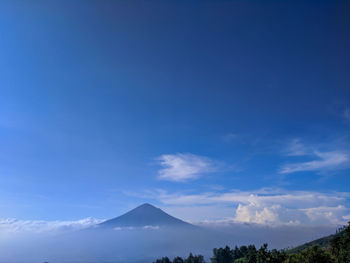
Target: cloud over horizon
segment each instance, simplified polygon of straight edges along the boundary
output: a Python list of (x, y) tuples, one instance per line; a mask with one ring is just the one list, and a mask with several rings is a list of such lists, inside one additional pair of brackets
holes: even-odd
[(350, 197), (350, 193), (346, 192), (334, 192), (298, 191), (292, 191), (280, 189), (260, 189), (253, 191), (244, 191), (234, 190), (226, 192), (209, 192), (192, 194), (176, 193), (169, 193), (165, 191), (158, 191), (153, 197), (163, 204), (167, 211), (175, 213), (177, 215), (183, 214), (191, 221), (196, 221), (196, 216), (200, 215), (202, 220), (206, 219), (216, 221), (230, 221), (240, 223), (250, 223), (270, 225), (324, 225), (328, 224), (335, 225), (340, 225), (345, 224), (350, 213), (348, 202)]
[[(224, 226), (234, 224), (250, 224), (273, 227), (278, 226), (338, 226), (346, 224), (350, 217), (350, 210), (349, 206), (350, 192), (344, 192), (293, 191), (281, 189), (259, 189), (251, 191), (246, 191), (234, 190), (223, 192), (222, 191), (198, 193), (191, 194), (178, 192), (172, 193), (162, 190), (153, 191), (152, 196), (148, 194), (148, 199), (153, 199), (160, 203), (160, 207), (170, 214), (174, 216), (194, 224)], [(90, 218), (70, 221), (19, 220), (15, 219), (0, 219), (0, 232), (5, 235), (9, 236), (15, 233), (45, 233), (78, 230), (91, 227), (104, 221), (103, 219)]]

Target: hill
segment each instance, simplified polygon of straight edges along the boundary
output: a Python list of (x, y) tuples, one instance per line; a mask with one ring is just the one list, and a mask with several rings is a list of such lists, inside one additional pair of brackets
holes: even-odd
[(320, 248), (329, 248), (332, 240), (337, 237), (341, 237), (345, 234), (344, 230), (342, 230), (334, 234), (327, 236), (311, 241), (291, 249), (287, 250), (288, 255), (289, 254), (293, 254), (298, 253), (302, 251), (312, 247), (317, 246)]

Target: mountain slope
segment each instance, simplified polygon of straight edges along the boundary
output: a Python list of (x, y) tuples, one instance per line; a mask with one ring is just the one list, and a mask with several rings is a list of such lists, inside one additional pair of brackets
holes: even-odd
[(321, 248), (326, 248), (330, 247), (331, 241), (335, 238), (339, 236), (339, 237), (344, 235), (345, 232), (344, 231), (340, 231), (340, 232), (314, 240), (301, 245), (291, 249), (287, 250), (287, 253), (290, 254), (298, 253), (308, 248), (315, 246), (317, 246)]
[(160, 209), (146, 203), (146, 204), (141, 205), (130, 211), (120, 216), (106, 221), (98, 225), (105, 227), (134, 227), (155, 226), (160, 226), (179, 227), (177, 226), (186, 227), (194, 227), (194, 226), (181, 220), (174, 217), (166, 213)]

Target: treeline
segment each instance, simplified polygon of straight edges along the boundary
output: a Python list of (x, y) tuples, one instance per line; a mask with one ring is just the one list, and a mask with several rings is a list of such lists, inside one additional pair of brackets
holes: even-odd
[(153, 262), (154, 263), (205, 263), (204, 259), (202, 255), (193, 255), (191, 252), (190, 255), (186, 258), (184, 259), (180, 257), (175, 257), (172, 262), (168, 257), (164, 257)]
[[(266, 243), (258, 249), (253, 245), (230, 248), (228, 245), (224, 248), (214, 248), (212, 258), (210, 259), (211, 263), (350, 263), (350, 221), (349, 225), (343, 230), (341, 234), (332, 239), (329, 245), (324, 248), (317, 247), (316, 245), (295, 253), (289, 253), (285, 250), (268, 249), (268, 245)], [(187, 258), (175, 257), (172, 262), (168, 257), (164, 257), (155, 261), (154, 263), (205, 263), (204, 259), (202, 255), (194, 255), (190, 254)]]

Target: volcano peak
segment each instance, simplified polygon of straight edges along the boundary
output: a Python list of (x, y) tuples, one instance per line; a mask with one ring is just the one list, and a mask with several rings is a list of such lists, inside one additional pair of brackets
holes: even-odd
[(179, 226), (192, 226), (192, 225), (170, 215), (166, 213), (162, 210), (148, 203), (145, 203), (120, 216), (106, 221), (100, 224), (101, 226), (108, 227), (133, 227), (156, 226), (166, 226), (170, 227)]

